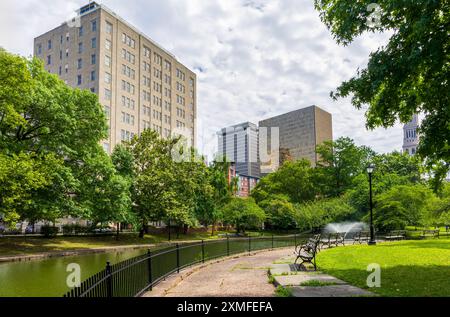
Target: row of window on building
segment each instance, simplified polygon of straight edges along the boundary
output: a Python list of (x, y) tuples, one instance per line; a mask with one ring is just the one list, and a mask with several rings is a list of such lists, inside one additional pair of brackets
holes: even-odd
[(409, 139), (411, 138), (415, 138), (417, 137), (416, 130), (414, 129), (409, 129), (405, 131), (405, 137)]
[[(95, 20), (91, 21), (91, 31), (96, 33), (97, 29), (97, 22), (98, 21)], [(81, 37), (84, 35), (84, 26), (80, 26), (78, 29), (78, 36)], [(53, 43), (52, 39), (48, 39), (50, 40), (47, 40), (47, 49), (50, 50), (53, 48)], [(65, 36), (66, 43), (70, 41), (70, 34), (68, 31)], [(42, 44), (38, 44), (38, 54), (42, 54)], [(64, 36), (60, 34), (60, 44), (64, 44)], [(93, 38), (92, 41), (96, 46), (96, 38)]]

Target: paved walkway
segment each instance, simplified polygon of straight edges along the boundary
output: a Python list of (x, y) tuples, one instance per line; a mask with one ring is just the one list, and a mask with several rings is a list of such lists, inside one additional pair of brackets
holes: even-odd
[(275, 287), (268, 282), (268, 271), (274, 261), (282, 257), (292, 255), (293, 247), (278, 249), (271, 251), (258, 252), (251, 255), (228, 258), (214, 262), (208, 263), (183, 271), (179, 274), (174, 274), (156, 286), (152, 291), (145, 294), (146, 297), (215, 297), (254, 297), (263, 296), (265, 297), (274, 296)]
[(278, 264), (273, 264), (270, 269), (270, 273), (273, 277), (276, 285), (280, 285), (291, 290), (292, 297), (344, 297), (375, 296), (374, 294), (366, 290), (350, 285), (343, 281), (332, 276), (316, 271), (305, 270), (305, 268), (294, 264), (294, 258), (291, 256), (277, 260)]
[(146, 293), (143, 297), (269, 297), (274, 296), (276, 287), (268, 282), (268, 271), (273, 277), (276, 284), (290, 289), (293, 297), (342, 297), (365, 296), (376, 296), (372, 293), (349, 284), (332, 276), (319, 272), (306, 270), (294, 264), (293, 247), (288, 248), (253, 253), (249, 255), (238, 255), (202, 264), (182, 271), (178, 274), (173, 274), (160, 283), (151, 291)]

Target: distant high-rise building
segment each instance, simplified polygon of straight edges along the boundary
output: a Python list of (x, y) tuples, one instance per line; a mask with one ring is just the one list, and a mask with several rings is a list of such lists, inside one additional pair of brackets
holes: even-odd
[(217, 133), (218, 137), (218, 157), (226, 157), (227, 160), (234, 163), (236, 174), (254, 177), (260, 177), (258, 150), (258, 130), (257, 125), (249, 122), (239, 124), (222, 129)]
[(419, 126), (419, 121), (418, 114), (414, 114), (412, 120), (404, 125), (403, 129), (404, 133), (403, 144), (403, 152), (408, 153), (406, 154), (412, 155), (416, 154), (417, 150), (417, 147), (419, 143), (419, 136), (417, 130)]
[(218, 157), (226, 156), (229, 162), (235, 162), (236, 174), (254, 177), (259, 177), (277, 170), (282, 163), (287, 160), (297, 160), (303, 158), (308, 159), (314, 167), (319, 158), (316, 152), (316, 147), (324, 142), (332, 140), (332, 115), (316, 106), (312, 106), (260, 121), (258, 126), (248, 122), (225, 128), (218, 132)]
[[(279, 158), (279, 161), (288, 158), (295, 160), (304, 158), (310, 161), (313, 166), (315, 166), (319, 158), (316, 152), (316, 147), (326, 141), (330, 141), (333, 139), (332, 130), (332, 115), (316, 106), (310, 106), (267, 119), (263, 120), (259, 122), (260, 135), (263, 128), (267, 128), (267, 152), (270, 156)], [(272, 134), (279, 133), (279, 152), (274, 154), (271, 150)], [(272, 164), (265, 172), (262, 165), (261, 170), (264, 174), (277, 168), (276, 164)]]
[(101, 142), (105, 150), (110, 153), (115, 145), (138, 135), (146, 129), (153, 129), (164, 137), (181, 134), (185, 136), (192, 146), (196, 146), (196, 75), (179, 61), (169, 52), (132, 26), (105, 6), (91, 2), (78, 10), (78, 15), (74, 20), (64, 23), (58, 27), (34, 39), (34, 55), (44, 61), (45, 67), (49, 72), (56, 74), (71, 87), (90, 90), (99, 96), (99, 102), (103, 105), (109, 126), (109, 137)]

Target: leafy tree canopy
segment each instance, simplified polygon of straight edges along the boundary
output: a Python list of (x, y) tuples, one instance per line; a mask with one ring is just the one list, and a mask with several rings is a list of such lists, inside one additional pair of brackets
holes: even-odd
[(261, 179), (260, 181), (252, 192), (252, 195), (258, 203), (272, 194), (280, 194), (285, 195), (289, 198), (291, 202), (296, 203), (314, 200), (317, 194), (319, 189), (315, 186), (316, 182), (316, 171), (311, 166), (310, 162), (304, 158), (295, 162), (287, 161), (275, 172), (268, 175)]
[(255, 229), (260, 228), (266, 217), (264, 210), (259, 207), (252, 198), (243, 198), (233, 197), (228, 204), (223, 207), (223, 211), (224, 221), (229, 224), (233, 224), (238, 232), (244, 231), (248, 229)]
[(358, 175), (365, 172), (367, 166), (370, 160), (375, 154), (372, 150), (364, 146), (358, 147), (351, 138), (342, 137), (334, 141), (327, 141), (317, 147), (317, 152), (320, 158), (318, 163), (319, 171), (323, 178), (321, 182), (323, 187), (324, 194), (327, 196), (338, 196), (342, 194), (352, 186), (353, 179)]
[[(17, 174), (20, 170), (24, 176), (10, 177), (9, 181), (12, 187), (23, 188), (13, 193), (3, 192), (2, 199), (10, 202), (15, 201), (17, 206), (11, 206), (11, 212), (18, 213), (22, 219), (54, 221), (58, 217), (69, 214), (80, 214), (83, 202), (73, 200), (80, 197), (80, 191), (83, 187), (81, 181), (86, 169), (94, 159), (93, 153), (99, 153), (99, 141), (105, 137), (107, 126), (102, 107), (98, 102), (97, 96), (89, 92), (71, 88), (66, 85), (55, 75), (50, 74), (44, 69), (41, 61), (37, 59), (28, 59), (8, 53), (0, 48), (0, 153), (5, 161), (10, 161), (12, 167), (19, 158), (24, 161), (17, 166)], [(2, 168), (0, 178), (7, 178), (13, 171)], [(44, 161), (49, 167), (44, 169)]]
[(380, 22), (374, 26), (366, 22), (373, 12), (367, 9), (372, 0), (358, 1), (336, 0), (315, 0), (315, 7), (319, 11), (322, 20), (330, 30), (337, 42), (346, 45), (352, 42), (356, 37), (365, 32), (391, 31), (393, 33), (387, 45), (372, 53), (366, 69), (358, 70), (356, 76), (342, 83), (332, 95), (334, 99), (352, 95), (352, 104), (360, 110), (364, 105), (369, 105), (366, 115), (368, 128), (393, 126), (398, 118), (403, 122), (409, 121), (414, 113), (421, 112), (426, 116), (420, 127), (421, 138), (418, 153), (426, 158), (429, 166), (442, 163), (445, 168), (444, 176), (450, 167), (450, 41), (449, 33), (450, 23), (450, 2), (438, 0), (417, 1), (405, 0), (385, 0), (375, 1), (380, 8)]

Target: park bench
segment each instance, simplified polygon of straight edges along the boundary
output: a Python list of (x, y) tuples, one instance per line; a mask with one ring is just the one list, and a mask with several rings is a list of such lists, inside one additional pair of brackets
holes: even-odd
[(392, 230), (394, 231), (390, 231), (385, 237), (386, 240), (400, 240), (405, 239), (406, 235), (406, 231), (404, 230)]
[(357, 243), (361, 244), (364, 242), (368, 242), (370, 239), (370, 232), (368, 231), (360, 231), (356, 233), (355, 234), (353, 238), (353, 244)]
[(439, 238), (440, 230), (438, 229), (434, 230), (423, 230), (422, 237), (423, 238), (431, 237), (435, 238)]
[(340, 245), (345, 246), (345, 240), (346, 232), (339, 232), (335, 234), (337, 235), (336, 236), (335, 245), (338, 246)]
[(320, 234), (316, 235), (315, 235), (311, 238), (305, 244), (301, 245), (297, 245), (295, 248), (295, 252), (297, 256), (294, 263), (295, 265), (300, 258), (302, 262), (298, 264), (301, 265), (304, 263), (309, 263), (313, 264), (314, 268), (314, 270), (317, 270), (315, 258), (319, 243), (320, 239)]
[(340, 233), (332, 232), (334, 233), (329, 233), (324, 236), (324, 237), (320, 239), (319, 244), (319, 250), (323, 249), (326, 245), (329, 249), (333, 246), (339, 246), (340, 244), (345, 245), (345, 240), (344, 242), (345, 234), (346, 233)]

